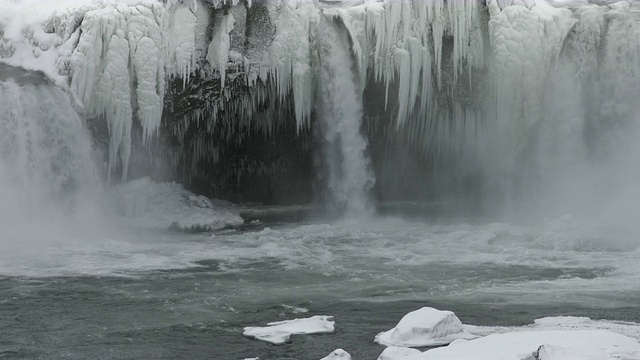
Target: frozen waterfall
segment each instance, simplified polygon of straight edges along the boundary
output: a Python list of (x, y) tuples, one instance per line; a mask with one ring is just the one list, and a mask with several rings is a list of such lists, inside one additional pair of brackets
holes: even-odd
[[(104, 125), (108, 169), (121, 171), (124, 179), (135, 151), (153, 153), (155, 145), (168, 139), (171, 147), (149, 157), (163, 158), (177, 179), (187, 184), (192, 181), (212, 192), (250, 188), (252, 184), (242, 184), (242, 178), (263, 182), (271, 189), (288, 180), (308, 184), (321, 177), (328, 190), (329, 202), (349, 212), (366, 209), (370, 190), (383, 199), (383, 184), (394, 183), (389, 193), (416, 191), (401, 198), (429, 201), (450, 199), (483, 211), (489, 208), (509, 214), (514, 207), (532, 207), (560, 212), (594, 207), (583, 201), (604, 188), (616, 189), (608, 174), (625, 174), (624, 158), (632, 148), (640, 75), (637, 35), (640, 31), (639, 1), (582, 0), (578, 1), (443, 0), (273, 1), (191, 1), (129, 0), (119, 3), (93, 0), (74, 4), (17, 0), (0, 2), (0, 61), (42, 71), (82, 104), (87, 116)], [(322, 152), (322, 166), (309, 171), (312, 155)], [(393, 152), (400, 147), (410, 162)], [(39, 13), (25, 16), (36, 3)], [(380, 166), (382, 157), (395, 164)], [(316, 183), (304, 189), (313, 194)], [(248, 160), (245, 154), (259, 154)]]
[(327, 170), (327, 183), (330, 202), (339, 209), (344, 209), (347, 215), (361, 215), (370, 210), (369, 193), (375, 180), (371, 171), (367, 151), (367, 141), (361, 131), (363, 115), (362, 96), (358, 91), (354, 71), (354, 66), (346, 32), (331, 20), (321, 19), (318, 31), (320, 69), (318, 84), (319, 85), (317, 110), (323, 139), (323, 152)]

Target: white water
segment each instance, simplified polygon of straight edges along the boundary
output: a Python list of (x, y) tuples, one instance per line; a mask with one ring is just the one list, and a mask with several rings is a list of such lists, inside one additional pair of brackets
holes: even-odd
[(14, 249), (36, 249), (48, 240), (59, 240), (70, 236), (70, 221), (78, 225), (72, 228), (83, 233), (96, 231), (98, 227), (95, 220), (98, 209), (92, 198), (99, 185), (98, 175), (92, 156), (91, 140), (82, 120), (72, 105), (68, 94), (50, 83), (42, 75), (8, 67), (1, 67), (0, 75), (7, 80), (0, 81), (0, 167), (0, 224), (1, 229), (0, 244), (5, 252)]
[[(539, 228), (521, 227), (504, 224), (477, 225), (460, 223), (450, 225), (413, 223), (397, 219), (376, 218), (355, 223), (307, 224), (264, 229), (259, 231), (219, 233), (215, 235), (181, 235), (153, 232), (136, 233), (135, 239), (116, 238), (80, 243), (72, 247), (48, 246), (46, 255), (29, 258), (0, 253), (0, 274), (6, 276), (153, 276), (154, 270), (200, 268), (202, 259), (219, 265), (212, 273), (218, 277), (230, 276), (229, 281), (215, 287), (216, 297), (232, 304), (248, 296), (258, 302), (269, 298), (289, 297), (303, 300), (316, 297), (383, 301), (414, 300), (512, 303), (541, 305), (559, 303), (570, 303), (599, 307), (635, 306), (640, 296), (637, 286), (640, 258), (637, 242), (603, 228), (568, 218), (559, 219)], [(265, 284), (264, 276), (272, 280)]]
[(324, 19), (320, 23), (318, 31), (320, 71), (319, 78), (318, 111), (323, 139), (323, 153), (326, 161), (327, 183), (331, 204), (346, 211), (346, 215), (361, 215), (370, 211), (369, 192), (376, 180), (370, 169), (370, 163), (367, 153), (367, 141), (361, 131), (363, 115), (362, 96), (358, 92), (354, 72), (354, 66), (347, 35), (344, 31), (331, 21)]

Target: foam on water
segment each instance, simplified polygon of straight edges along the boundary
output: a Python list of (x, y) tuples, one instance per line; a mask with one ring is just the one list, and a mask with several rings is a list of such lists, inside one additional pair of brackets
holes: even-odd
[[(271, 228), (248, 232), (221, 232), (214, 235), (180, 235), (163, 232), (143, 232), (115, 239), (72, 246), (52, 246), (31, 258), (18, 258), (0, 254), (0, 275), (44, 277), (66, 275), (152, 276), (155, 270), (198, 268), (210, 263), (216, 265), (206, 270), (218, 275), (229, 274), (246, 279), (236, 291), (268, 297), (289, 289), (297, 296), (315, 295), (376, 301), (429, 298), (435, 300), (495, 301), (519, 303), (577, 303), (593, 306), (631, 305), (640, 298), (636, 285), (640, 274), (638, 244), (625, 243), (624, 247), (607, 246), (608, 239), (595, 237), (582, 222), (567, 217), (539, 227), (526, 227), (503, 224), (436, 224), (412, 223), (397, 219), (387, 218), (355, 223), (311, 224)], [(264, 283), (262, 276), (282, 279), (275, 288)]]

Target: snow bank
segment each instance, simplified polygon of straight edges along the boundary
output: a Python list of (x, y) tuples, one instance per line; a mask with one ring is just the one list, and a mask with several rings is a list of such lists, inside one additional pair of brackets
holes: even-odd
[(404, 316), (394, 329), (378, 334), (375, 338), (375, 342), (387, 346), (410, 347), (421, 347), (445, 345), (457, 339), (465, 339), (474, 338), (474, 336), (465, 331), (462, 323), (452, 311), (443, 311), (428, 307), (423, 307)]
[(465, 330), (477, 336), (483, 336), (500, 333), (523, 331), (538, 331), (561, 330), (599, 330), (612, 332), (640, 340), (640, 323), (635, 323), (619, 321), (597, 320), (593, 320), (587, 317), (576, 317), (564, 316), (562, 317), (548, 317), (536, 319), (533, 324), (519, 327), (500, 327), (480, 326), (464, 325)]
[[(268, 323), (266, 327), (245, 327), (243, 334), (245, 336), (277, 345), (280, 345), (289, 342), (291, 335), (316, 334), (323, 334), (332, 333), (336, 330), (334, 327), (335, 323), (332, 316), (312, 316), (314, 317)], [(328, 357), (324, 359), (351, 359), (343, 357)]]
[(114, 191), (115, 204), (120, 213), (131, 226), (149, 228), (170, 228), (174, 230), (186, 232), (196, 232), (213, 231), (229, 226), (236, 226), (243, 223), (238, 210), (229, 205), (214, 205), (211, 200), (203, 196), (196, 195), (184, 189), (181, 184), (171, 183), (155, 183), (148, 178), (141, 178), (119, 186)]
[(549, 360), (553, 359), (574, 360), (635, 359), (640, 359), (640, 344), (634, 339), (608, 331), (592, 330), (566, 331), (558, 330), (550, 331), (526, 331), (491, 335), (451, 346), (429, 350), (421, 354), (404, 358), (404, 360), (438, 360), (443, 359), (488, 360)]
[[(451, 359), (480, 360), (546, 360), (557, 359), (569, 360), (640, 359), (640, 324), (616, 321), (594, 320), (584, 317), (550, 317), (538, 319), (531, 325), (519, 327), (498, 327), (463, 325), (452, 312), (425, 307), (405, 315), (394, 329), (376, 336), (376, 342), (385, 345), (395, 345), (384, 350), (377, 360), (428, 360)], [(448, 343), (448, 346), (429, 350), (422, 352), (407, 347), (444, 345)]]
[(327, 356), (321, 359), (322, 360), (351, 360), (351, 356), (345, 351), (341, 349), (337, 349)]

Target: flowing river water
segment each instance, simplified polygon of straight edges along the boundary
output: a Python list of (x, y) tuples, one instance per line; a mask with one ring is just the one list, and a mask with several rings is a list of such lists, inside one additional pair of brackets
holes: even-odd
[[(161, 231), (122, 231), (101, 239), (57, 239), (37, 248), (15, 250), (0, 254), (0, 355), (6, 358), (44, 359), (141, 358), (240, 359), (254, 357), (265, 359), (319, 359), (338, 347), (344, 348), (356, 359), (375, 359), (384, 348), (372, 342), (378, 332), (389, 330), (406, 313), (426, 305), (455, 311), (464, 323), (480, 325), (524, 325), (541, 316), (575, 315), (640, 322), (640, 288), (636, 287), (640, 254), (635, 243), (623, 234), (583, 231), (585, 225), (567, 217), (534, 228), (501, 224), (477, 224), (461, 221), (433, 223), (413, 222), (392, 218), (378, 218), (359, 222), (270, 224), (203, 235), (187, 235)], [(242, 327), (313, 315), (335, 315), (336, 334), (293, 337), (291, 344), (276, 346), (242, 337)]]

